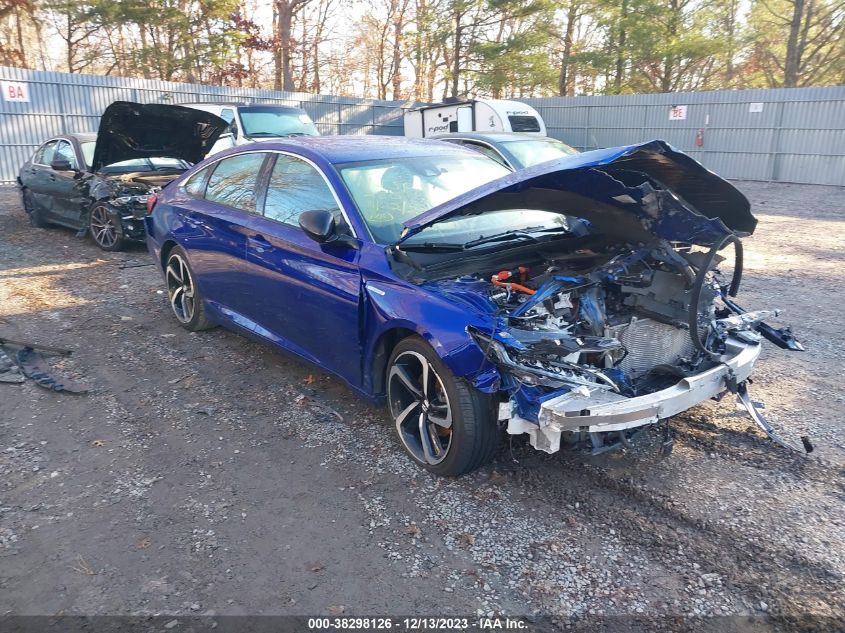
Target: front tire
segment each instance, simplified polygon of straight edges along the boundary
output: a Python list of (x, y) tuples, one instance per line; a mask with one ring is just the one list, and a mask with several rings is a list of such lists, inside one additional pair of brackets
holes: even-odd
[(168, 299), (175, 317), (184, 328), (190, 331), (201, 331), (215, 327), (205, 316), (205, 310), (199, 289), (195, 282), (195, 277), (188, 263), (185, 251), (180, 246), (175, 246), (168, 255), (165, 270), (165, 277)]
[(420, 337), (409, 337), (399, 342), (393, 351), (387, 368), (386, 385), (389, 409), (401, 443), (409, 455), (417, 464), (438, 475), (458, 476), (479, 468), (491, 460), (499, 443), (500, 435), (493, 412), (492, 399), (454, 376), (428, 344)]
[(32, 193), (29, 189), (24, 189), (22, 193), (22, 198), (24, 209), (28, 216), (29, 222), (32, 227), (39, 228), (45, 228), (49, 226), (49, 224), (44, 218), (36, 202)]
[(127, 242), (123, 236), (119, 222), (106, 204), (102, 202), (98, 202), (92, 207), (89, 218), (89, 230), (93, 240), (103, 251), (115, 252), (124, 250)]

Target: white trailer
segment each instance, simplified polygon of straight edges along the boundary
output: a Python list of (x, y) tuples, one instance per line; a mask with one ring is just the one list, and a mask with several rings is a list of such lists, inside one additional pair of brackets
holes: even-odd
[(517, 101), (486, 99), (474, 99), (472, 100), (447, 100), (440, 104), (428, 105), (409, 110), (404, 115), (404, 132), (406, 137), (422, 138), (457, 132), (514, 132), (542, 136), (546, 136), (546, 129), (543, 119), (536, 110), (526, 104)]

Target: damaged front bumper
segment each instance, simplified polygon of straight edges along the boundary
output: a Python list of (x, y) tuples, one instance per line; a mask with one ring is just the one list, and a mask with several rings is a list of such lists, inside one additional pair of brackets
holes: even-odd
[(579, 387), (541, 404), (537, 422), (526, 420), (514, 412), (508, 416), (508, 434), (528, 434), (533, 447), (548, 453), (559, 451), (561, 437), (564, 432), (578, 432), (595, 433), (623, 431), (655, 423), (684, 411), (702, 402), (715, 397), (730, 389), (736, 390), (736, 386), (748, 378), (761, 352), (759, 343), (749, 343), (730, 336), (726, 342), (725, 359), (715, 367), (682, 379), (673, 386), (643, 396), (627, 397), (601, 388)]

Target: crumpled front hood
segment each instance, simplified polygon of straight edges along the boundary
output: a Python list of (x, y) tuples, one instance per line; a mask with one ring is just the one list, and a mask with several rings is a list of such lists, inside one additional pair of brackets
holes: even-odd
[(175, 105), (159, 104), (146, 104), (118, 101), (111, 104), (101, 117), (91, 169), (95, 172), (108, 165), (131, 159), (157, 157), (181, 159), (191, 163), (196, 163), (203, 159), (228, 124), (222, 119), (211, 113)]
[(748, 199), (733, 185), (705, 168), (692, 158), (662, 141), (656, 140), (648, 143), (586, 152), (527, 168), (485, 184), (407, 221), (400, 242), (439, 221), (460, 215), (474, 215), (501, 209), (532, 209), (553, 211), (587, 218), (602, 232), (622, 238), (629, 242), (646, 241), (654, 237), (703, 245), (711, 245), (732, 233), (742, 236), (752, 234), (758, 222), (751, 213)]

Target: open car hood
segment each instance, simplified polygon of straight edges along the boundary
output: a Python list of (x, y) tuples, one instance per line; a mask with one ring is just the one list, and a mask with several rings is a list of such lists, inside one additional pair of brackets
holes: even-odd
[(736, 187), (663, 141), (656, 140), (640, 144), (586, 152), (533, 166), (490, 182), (408, 220), (397, 244), (437, 222), (460, 215), (474, 215), (502, 209), (528, 209), (552, 211), (585, 218), (605, 234), (618, 236), (628, 242), (648, 241), (654, 237), (702, 245), (711, 245), (732, 233), (741, 236), (752, 234), (758, 222), (751, 213), (749, 201)]
[(131, 159), (158, 157), (180, 159), (194, 164), (203, 159), (228, 124), (222, 119), (211, 113), (175, 105), (151, 104), (118, 101), (111, 104), (101, 117), (91, 169), (95, 172), (108, 165)]

